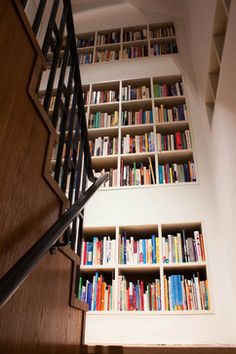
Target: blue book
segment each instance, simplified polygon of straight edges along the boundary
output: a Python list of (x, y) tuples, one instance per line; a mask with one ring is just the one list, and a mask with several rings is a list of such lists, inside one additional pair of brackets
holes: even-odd
[(136, 310), (140, 310), (139, 297), (139, 288), (137, 284), (135, 286), (136, 292), (135, 290), (136, 296)]
[(127, 255), (126, 242), (126, 232), (124, 232), (124, 264), (126, 264)]
[(146, 260), (146, 240), (144, 239), (142, 239), (142, 244), (143, 248), (142, 246), (143, 252), (143, 262), (145, 265), (147, 261)]
[(98, 272), (96, 272), (95, 275), (94, 283), (93, 285), (94, 289), (93, 290), (94, 294), (93, 305), (93, 310), (96, 311), (96, 303), (97, 295), (98, 279)]
[(178, 302), (179, 310), (182, 310), (183, 308), (183, 296), (182, 291), (181, 276), (180, 274), (177, 275), (177, 279), (178, 295)]
[(154, 112), (150, 111), (150, 123), (153, 123), (153, 113)]
[(160, 164), (158, 167), (159, 179), (159, 183), (162, 184), (163, 184), (163, 174), (162, 167)]
[(91, 242), (87, 242), (87, 265), (92, 265), (93, 257), (93, 243)]
[(173, 309), (176, 310), (177, 310), (178, 300), (178, 294), (177, 279), (177, 275), (173, 275), (173, 286), (174, 300)]
[(156, 239), (155, 235), (153, 235), (151, 236), (152, 242), (152, 263), (157, 263), (156, 254)]
[(89, 310), (92, 310), (92, 284), (93, 283), (89, 282), (88, 287), (88, 300)]

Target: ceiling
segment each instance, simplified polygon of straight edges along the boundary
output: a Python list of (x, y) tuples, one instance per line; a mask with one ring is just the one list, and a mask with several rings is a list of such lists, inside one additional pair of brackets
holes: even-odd
[(130, 5), (142, 11), (149, 11), (156, 12), (173, 16), (184, 16), (185, 10), (187, 4), (187, 0), (71, 0), (73, 10), (74, 14), (77, 13), (87, 12), (91, 10), (92, 11), (96, 9), (113, 6), (114, 5)]

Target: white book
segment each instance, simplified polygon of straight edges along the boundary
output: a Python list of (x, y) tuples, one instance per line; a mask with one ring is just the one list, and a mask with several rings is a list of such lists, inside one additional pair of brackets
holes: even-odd
[(202, 310), (201, 300), (200, 293), (199, 283), (199, 279), (198, 277), (194, 277), (194, 283), (196, 291), (197, 306), (197, 310)]
[(106, 251), (107, 253), (107, 238), (106, 235), (103, 239), (103, 265), (107, 264)]

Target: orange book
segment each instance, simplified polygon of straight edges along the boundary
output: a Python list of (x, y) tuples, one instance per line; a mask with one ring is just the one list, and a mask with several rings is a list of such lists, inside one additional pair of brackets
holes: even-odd
[(202, 261), (205, 261), (206, 260), (205, 253), (204, 245), (203, 236), (204, 235), (200, 234), (200, 244), (202, 259)]
[(101, 293), (102, 281), (102, 277), (101, 275), (98, 279), (97, 290), (96, 306), (96, 310), (99, 311), (100, 311), (101, 307)]
[(100, 310), (103, 311), (105, 310), (105, 305), (104, 307), (105, 303), (105, 296), (106, 284), (107, 286), (106, 282), (103, 282), (101, 285), (101, 301)]

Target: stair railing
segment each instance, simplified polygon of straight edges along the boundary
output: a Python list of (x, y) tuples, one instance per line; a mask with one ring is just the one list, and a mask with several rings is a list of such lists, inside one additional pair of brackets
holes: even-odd
[[(55, 159), (52, 164), (52, 175), (63, 192), (67, 195), (70, 207), (59, 219), (20, 259), (0, 280), (0, 307), (6, 303), (37, 265), (45, 254), (63, 237), (64, 243), (58, 244), (69, 245), (76, 254), (80, 254), (83, 226), (83, 210), (86, 203), (101, 185), (105, 183), (108, 178), (108, 173), (96, 179), (93, 174), (85, 112), (84, 107), (83, 96), (75, 37), (75, 33), (70, 0), (53, 0), (50, 12), (47, 8), (48, 2), (44, 0), (40, 0), (32, 24), (32, 29), (37, 39), (41, 23), (47, 19), (47, 27), (42, 44), (42, 51), (46, 59), (50, 64), (46, 73), (42, 73), (38, 81), (37, 87), (42, 104), (58, 134), (58, 143), (55, 147), (54, 154)], [(27, 1), (21, 0), (22, 5), (27, 8)], [(86, 191), (88, 179), (92, 184)], [(44, 96), (40, 96), (40, 90), (44, 90)]]

